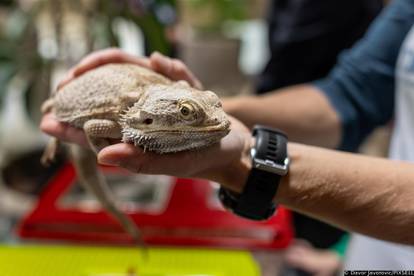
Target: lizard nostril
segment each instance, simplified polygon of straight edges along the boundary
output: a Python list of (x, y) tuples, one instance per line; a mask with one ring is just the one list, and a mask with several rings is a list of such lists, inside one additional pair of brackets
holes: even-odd
[(217, 125), (219, 122), (218, 118), (210, 118), (207, 122), (206, 120), (206, 124), (209, 125)]
[(142, 122), (147, 125), (149, 125), (153, 123), (153, 119), (149, 118), (146, 119)]

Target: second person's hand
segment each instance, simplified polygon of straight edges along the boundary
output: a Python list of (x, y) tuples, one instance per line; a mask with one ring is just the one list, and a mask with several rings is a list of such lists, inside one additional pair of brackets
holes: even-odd
[(108, 49), (100, 50), (92, 53), (83, 58), (79, 63), (70, 70), (68, 72), (64, 78), (59, 84), (57, 88), (58, 90), (75, 78), (83, 74), (88, 71), (103, 65), (111, 63), (129, 63), (134, 64), (148, 68), (165, 76), (175, 81), (182, 80), (187, 81), (192, 86), (201, 90), (202, 86), (200, 82), (191, 72), (183, 62), (177, 59), (170, 58), (155, 51), (150, 57), (139, 57), (128, 54), (117, 48), (110, 48)]

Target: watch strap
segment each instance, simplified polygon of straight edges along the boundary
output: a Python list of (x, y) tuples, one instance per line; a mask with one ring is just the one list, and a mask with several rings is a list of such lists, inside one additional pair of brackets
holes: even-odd
[(247, 184), (243, 192), (238, 199), (238, 202), (234, 209), (235, 214), (254, 220), (261, 220), (269, 218), (274, 213), (276, 206), (273, 202), (273, 198), (277, 191), (279, 182), (281, 177), (268, 172), (255, 169), (253, 169), (249, 175), (247, 183), (254, 183), (254, 185)]
[[(220, 186), (219, 194), (219, 198), (225, 208), (238, 215), (244, 217), (254, 220), (263, 220), (268, 218), (272, 216), (276, 209), (276, 204), (272, 203), (273, 199), (272, 193), (268, 193), (266, 190), (266, 195), (269, 195), (268, 198), (258, 197), (264, 200), (257, 201), (250, 199), (254, 198), (258, 191), (251, 188), (244, 190), (242, 195), (232, 192)], [(273, 183), (265, 183), (261, 180), (268, 181), (274, 181), (275, 179), (274, 175), (266, 175), (271, 173), (266, 172), (258, 170), (253, 170), (249, 176), (249, 180), (256, 182), (258, 186), (265, 186), (275, 184)], [(249, 193), (253, 196), (245, 197), (241, 196), (246, 193)], [(259, 191), (260, 195), (262, 193)], [(277, 186), (275, 189), (277, 190)]]
[(287, 139), (286, 135), (277, 130), (260, 126), (256, 126), (253, 131), (253, 134), (256, 138), (256, 143), (253, 149), (255, 151), (252, 155), (253, 161), (253, 165), (242, 194), (237, 194), (220, 187), (219, 195), (220, 199), (225, 207), (229, 209), (234, 213), (240, 216), (255, 220), (262, 220), (267, 219), (272, 216), (276, 209), (276, 205), (273, 200), (284, 172), (275, 172), (274, 165), (283, 167), (287, 158)]

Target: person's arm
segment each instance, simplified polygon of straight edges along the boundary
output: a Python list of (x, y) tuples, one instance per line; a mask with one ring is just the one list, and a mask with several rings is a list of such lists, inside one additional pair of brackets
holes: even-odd
[(414, 1), (400, 0), (395, 0), (389, 6), (378, 18), (370, 28), (364, 38), (351, 49), (342, 55), (336, 67), (326, 79), (309, 84), (281, 89), (262, 96), (254, 96), (224, 100), (225, 110), (249, 126), (259, 123), (276, 127), (285, 131), (293, 141), (327, 147), (338, 147), (345, 150), (356, 150), (360, 143), (375, 127), (386, 123), (393, 117), (395, 84), (395, 67), (401, 46), (407, 34), (414, 23)]
[[(357, 232), (377, 238), (401, 243), (414, 244), (414, 164), (398, 162), (346, 153), (291, 143), (288, 148), (291, 161), (290, 173), (281, 182), (275, 201), (292, 209), (353, 232)], [(222, 144), (199, 152), (160, 156), (155, 154), (147, 153), (130, 145), (120, 144), (105, 148), (99, 153), (98, 160), (105, 164), (120, 165), (136, 173), (169, 174), (181, 176), (206, 178), (215, 181), (236, 192), (241, 192), (250, 169), (250, 160), (248, 155), (249, 135), (246, 130), (237, 126), (230, 135), (223, 140)]]
[(225, 111), (240, 120), (250, 128), (257, 124), (267, 125), (281, 129), (288, 134), (293, 141), (320, 146), (334, 148), (339, 144), (341, 136), (341, 123), (338, 115), (334, 108), (329, 102), (326, 96), (317, 88), (311, 85), (300, 85), (278, 90), (268, 94), (260, 96), (249, 96), (229, 98), (223, 100), (223, 107)]
[(414, 164), (399, 162), (324, 149), (296, 144), (289, 144), (289, 153), (292, 159), (290, 175), (280, 185), (275, 201), (284, 204), (294, 210), (333, 224), (343, 229), (375, 237), (381, 239), (402, 243), (414, 244)]

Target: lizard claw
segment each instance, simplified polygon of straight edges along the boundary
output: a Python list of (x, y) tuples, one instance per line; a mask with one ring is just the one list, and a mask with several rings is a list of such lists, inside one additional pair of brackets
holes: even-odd
[(46, 167), (50, 165), (55, 159), (57, 151), (59, 144), (59, 140), (56, 138), (52, 138), (47, 145), (40, 160), (42, 165)]

